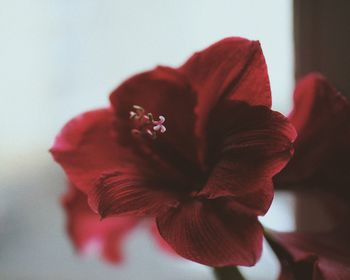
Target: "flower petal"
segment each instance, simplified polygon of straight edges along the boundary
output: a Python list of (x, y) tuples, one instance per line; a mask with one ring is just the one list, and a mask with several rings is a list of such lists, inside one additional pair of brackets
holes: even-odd
[(118, 263), (123, 260), (122, 247), (125, 238), (136, 225), (139, 221), (139, 219), (135, 217), (115, 217), (101, 221), (98, 215), (93, 212), (89, 207), (87, 201), (87, 196), (71, 185), (69, 190), (63, 197), (62, 202), (66, 212), (67, 218), (67, 231), (76, 249), (81, 253), (88, 253), (89, 249), (98, 250), (101, 255), (109, 262)]
[(100, 109), (93, 111), (87, 112), (76, 117), (67, 123), (56, 138), (53, 146), (50, 150), (54, 158), (64, 169), (70, 180), (81, 190), (86, 193), (94, 187), (96, 181), (102, 174), (115, 169), (122, 163), (127, 161), (129, 156), (125, 149), (118, 146), (112, 134), (112, 128), (113, 114), (110, 109)]
[(55, 159), (62, 165), (71, 181), (81, 190), (89, 196), (89, 202), (93, 210), (99, 212), (102, 217), (109, 215), (135, 213), (146, 215), (151, 214), (162, 206), (174, 203), (170, 192), (166, 189), (167, 185), (162, 183), (162, 177), (173, 183), (178, 182), (176, 190), (183, 186), (176, 179), (176, 174), (171, 174), (168, 170), (155, 165), (151, 160), (145, 159), (135, 154), (132, 150), (118, 144), (114, 137), (113, 124), (113, 111), (106, 109), (102, 109), (85, 113), (69, 122), (59, 134), (51, 151)]
[(349, 230), (345, 228), (339, 228), (330, 232), (324, 233), (303, 233), (299, 232), (289, 233), (284, 233), (273, 231), (268, 231), (267, 237), (272, 247), (281, 261), (282, 267), (281, 274), (279, 280), (285, 280), (302, 279), (319, 280), (350, 279), (350, 255)]
[(119, 148), (114, 139), (112, 133), (112, 122), (113, 114), (111, 110), (106, 108), (93, 111), (87, 112), (76, 117), (67, 123), (56, 138), (54, 143), (50, 151), (57, 162), (63, 167), (71, 181), (81, 190), (85, 192), (89, 191), (93, 186), (96, 179), (104, 172), (115, 169), (120, 162)]
[(269, 207), (273, 196), (273, 190), (272, 177), (283, 168), (292, 155), (292, 143), (296, 136), (295, 130), (284, 116), (263, 106), (253, 106), (240, 102), (225, 101), (221, 103), (217, 110), (211, 114), (208, 125), (208, 147), (207, 164), (212, 171), (201, 193), (209, 198), (231, 196), (243, 205), (252, 207), (257, 215), (264, 214)]
[(349, 171), (350, 161), (350, 106), (346, 99), (338, 93), (336, 89), (323, 77), (317, 74), (310, 74), (298, 82), (294, 95), (294, 108), (289, 118), (296, 128), (298, 132), (298, 137), (295, 143), (295, 154), (293, 158), (286, 167), (275, 179), (277, 187), (284, 188), (293, 187), (291, 188), (307, 186), (320, 188), (323, 187), (327, 189), (331, 188), (350, 197), (349, 189), (350, 181), (350, 175)]
[(134, 127), (134, 122), (128, 118), (134, 104), (140, 106), (144, 109), (146, 113), (152, 113), (155, 119), (161, 116), (165, 117), (164, 125), (166, 130), (154, 140), (141, 139), (142, 143), (136, 143), (137, 146), (147, 142), (148, 148), (160, 155), (160, 157), (169, 161), (179, 168), (188, 161), (197, 162), (197, 155), (195, 147), (196, 140), (194, 134), (194, 127), (195, 119), (194, 108), (196, 104), (196, 96), (186, 78), (180, 73), (174, 69), (166, 67), (158, 67), (153, 70), (136, 75), (127, 80), (123, 83), (111, 94), (110, 99), (116, 115), (117, 116), (119, 137), (121, 142), (129, 145), (135, 141), (130, 132)]
[(176, 206), (178, 203), (174, 194), (170, 192), (171, 188), (166, 186), (167, 182), (153, 181), (152, 175), (130, 173), (130, 170), (120, 170), (118, 171), (102, 175), (96, 184), (96, 188), (89, 194), (89, 203), (93, 210), (95, 208), (102, 218), (113, 215), (134, 215), (138, 216), (155, 215), (159, 213), (165, 208)]
[(215, 106), (219, 100), (224, 98), (246, 102), (251, 105), (258, 105), (271, 106), (271, 95), (267, 68), (263, 54), (259, 42), (236, 37), (233, 37), (224, 39), (193, 55), (179, 70), (187, 76), (198, 94), (198, 105), (197, 112), (199, 116), (199, 120), (198, 127), (199, 133), (204, 133), (204, 126), (209, 113)]
[(161, 235), (179, 255), (196, 262), (211, 266), (245, 265), (250, 266), (255, 264), (261, 255), (262, 243), (262, 227), (255, 217), (237, 214), (233, 211), (221, 200), (216, 201), (212, 200), (193, 200), (180, 205), (177, 209), (173, 208), (157, 217), (158, 228)]
[(164, 239), (160, 234), (157, 226), (156, 221), (154, 221), (149, 228), (151, 233), (155, 240), (157, 244), (161, 249), (170, 254), (174, 256), (179, 257), (179, 256), (172, 248)]

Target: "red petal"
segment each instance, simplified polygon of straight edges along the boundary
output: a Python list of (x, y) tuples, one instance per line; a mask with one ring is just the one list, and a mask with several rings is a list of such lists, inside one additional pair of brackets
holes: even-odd
[(304, 185), (329, 188), (331, 186), (333, 190), (340, 191), (350, 196), (348, 189), (350, 182), (350, 175), (349, 171), (350, 161), (350, 108), (349, 104), (325, 78), (316, 74), (311, 74), (298, 82), (294, 95), (295, 103), (294, 109), (290, 116), (290, 121), (294, 124), (298, 131), (298, 137), (295, 143), (295, 154), (293, 158), (287, 166), (276, 178), (277, 187), (287, 187), (290, 185), (302, 187)]
[(65, 125), (60, 134), (56, 137), (54, 145), (50, 150), (57, 162), (63, 167), (71, 181), (82, 191), (87, 192), (93, 188), (96, 180), (104, 173), (114, 170), (124, 161), (127, 154), (117, 145), (115, 140), (112, 135), (112, 122), (113, 114), (111, 110), (107, 109), (101, 109), (99, 110), (91, 111), (83, 114), (73, 119)]
[(216, 201), (210, 200), (194, 200), (180, 205), (178, 209), (171, 209), (157, 218), (157, 222), (160, 233), (164, 239), (168, 242), (177, 253), (186, 258), (206, 265), (218, 267), (232, 265), (243, 265), (250, 266), (255, 264), (261, 255), (262, 243), (262, 227), (255, 217), (237, 214), (232, 211), (222, 200)]
[(261, 185), (259, 189), (254, 190), (250, 193), (238, 195), (234, 197), (231, 197), (232, 201), (231, 203), (232, 207), (236, 208), (240, 210), (240, 212), (246, 213), (248, 215), (261, 216), (266, 214), (271, 205), (274, 195), (272, 189), (272, 184), (267, 184), (265, 185)]
[(189, 79), (198, 94), (198, 115), (200, 116), (198, 125), (199, 133), (203, 133), (206, 120), (209, 113), (219, 100), (223, 98), (246, 102), (251, 105), (258, 105), (271, 106), (271, 95), (267, 68), (263, 54), (259, 42), (236, 37), (224, 39), (193, 55), (180, 69)]
[(232, 196), (243, 205), (248, 205), (253, 209), (255, 214), (262, 214), (266, 212), (271, 202), (273, 195), (272, 177), (283, 168), (292, 155), (292, 142), (296, 136), (295, 130), (284, 116), (263, 106), (250, 106), (241, 102), (226, 101), (220, 104), (217, 109), (211, 114), (208, 125), (208, 164), (211, 171), (209, 178), (201, 194), (214, 198), (226, 196)]
[[(177, 181), (168, 173), (163, 173), (164, 169), (154, 165), (152, 161), (138, 157), (130, 150), (117, 144), (113, 134), (113, 112), (107, 109), (103, 109), (85, 113), (69, 122), (59, 134), (51, 151), (58, 162), (62, 165), (71, 181), (81, 190), (90, 196), (89, 200), (93, 209), (100, 212), (101, 216), (125, 213), (151, 214), (162, 207), (174, 203), (169, 192), (159, 189), (159, 183), (162, 176), (168, 178), (174, 185)], [(166, 184), (160, 186), (164, 188)]]
[(67, 229), (70, 237), (77, 250), (82, 253), (86, 253), (91, 249), (99, 250), (103, 257), (108, 261), (117, 263), (122, 260), (122, 247), (124, 239), (139, 221), (138, 218), (132, 217), (124, 217), (112, 218), (101, 221), (98, 215), (93, 212), (89, 207), (87, 203), (87, 199), (86, 195), (79, 191), (73, 185), (63, 198), (63, 204), (66, 211), (67, 219)]
[(172, 255), (179, 257), (179, 256), (164, 239), (160, 234), (156, 223), (154, 220), (154, 224), (153, 222), (150, 227), (150, 231), (152, 235), (156, 241), (159, 247), (167, 252)]
[[(131, 131), (134, 127), (134, 122), (129, 119), (129, 112), (133, 109), (133, 105), (141, 106), (148, 113), (152, 113), (156, 120), (161, 114), (166, 119), (164, 124), (167, 130), (155, 140), (148, 141), (148, 146), (162, 158), (172, 163), (179, 169), (187, 161), (197, 161), (197, 156), (195, 146), (194, 125), (195, 121), (194, 108), (196, 104), (196, 96), (186, 78), (173, 68), (157, 67), (156, 69), (133, 76), (121, 85), (111, 94), (110, 99), (113, 107), (117, 116), (119, 136), (124, 136), (124, 139), (119, 139), (128, 145), (136, 140), (131, 137)], [(142, 143), (145, 143), (146, 139), (141, 139)], [(135, 144), (140, 146), (140, 143)]]
[(89, 202), (92, 208), (97, 210), (101, 217), (124, 214), (141, 216), (150, 215), (156, 215), (165, 208), (176, 206), (177, 202), (174, 195), (170, 191), (171, 187), (166, 186), (167, 182), (164, 182), (165, 186), (163, 185), (159, 186), (160, 182), (156, 180), (152, 182), (152, 175), (140, 175), (136, 173), (132, 174), (127, 170), (102, 175), (96, 185), (96, 189), (89, 194)]
[(283, 233), (272, 231), (268, 231), (268, 239), (272, 247), (282, 262), (282, 270), (279, 280), (285, 280), (302, 279), (319, 280), (350, 279), (350, 253), (349, 230), (342, 228), (326, 233)]

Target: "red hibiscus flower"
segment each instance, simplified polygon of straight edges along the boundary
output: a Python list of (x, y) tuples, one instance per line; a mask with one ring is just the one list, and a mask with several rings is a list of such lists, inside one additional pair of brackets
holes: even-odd
[(293, 111), (289, 118), (298, 131), (298, 136), (295, 142), (295, 154), (284, 170), (275, 177), (276, 187), (294, 190), (309, 190), (318, 195), (320, 191), (327, 192), (329, 198), (325, 207), (332, 216), (332, 219), (337, 226), (331, 230), (320, 232), (300, 232), (282, 233), (274, 231), (268, 232), (267, 236), (270, 243), (281, 260), (282, 268), (281, 274), (279, 279), (284, 280), (302, 279), (319, 280), (350, 279), (350, 245), (349, 238), (350, 228), (348, 222), (349, 211), (348, 207), (350, 200), (350, 106), (348, 102), (324, 77), (318, 74), (311, 74), (298, 82), (294, 97), (295, 103)]
[(77, 189), (74, 185), (70, 184), (69, 189), (62, 198), (62, 203), (66, 212), (67, 220), (67, 232), (75, 247), (78, 252), (84, 254), (92, 252), (100, 254), (106, 261), (113, 263), (120, 263), (123, 259), (123, 241), (132, 230), (141, 222), (149, 226), (151, 232), (158, 242), (160, 247), (170, 252), (170, 248), (160, 236), (156, 229), (154, 221), (150, 219), (145, 220), (134, 216), (112, 217), (108, 219), (101, 220), (99, 216), (91, 210), (88, 205), (86, 195)]
[(71, 120), (57, 137), (51, 151), (56, 161), (61, 164), (71, 181), (88, 196), (90, 206), (104, 218), (111, 216), (155, 216), (160, 235), (179, 254), (188, 259), (211, 266), (242, 265), (253, 265), (260, 258), (263, 233), (257, 216), (265, 214), (269, 207), (273, 196), (272, 177), (284, 167), (291, 155), (291, 143), (295, 137), (295, 130), (284, 116), (270, 109), (271, 97), (266, 65), (259, 43), (240, 38), (227, 38), (192, 56), (185, 64), (178, 68), (161, 67), (132, 77), (120, 85), (110, 96), (112, 107), (85, 113)]

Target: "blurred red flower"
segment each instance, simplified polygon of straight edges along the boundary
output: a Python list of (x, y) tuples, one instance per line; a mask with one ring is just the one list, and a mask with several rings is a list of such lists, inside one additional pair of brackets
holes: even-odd
[(281, 261), (281, 272), (279, 280), (343, 280), (350, 279), (350, 244), (349, 240), (350, 228), (342, 226), (327, 232), (296, 232), (286, 233), (271, 231), (268, 232), (268, 239), (272, 247)]
[(290, 122), (294, 125), (298, 133), (298, 136), (294, 144), (295, 150), (294, 156), (283, 170), (274, 179), (277, 188), (290, 189), (312, 189), (323, 190), (339, 194), (350, 199), (350, 128), (350, 106), (348, 101), (325, 78), (319, 74), (312, 73), (300, 80), (297, 84), (294, 95), (294, 108), (289, 117)]
[(240, 38), (227, 38), (192, 56), (185, 64), (178, 68), (159, 67), (132, 77), (120, 85), (110, 96), (112, 107), (88, 112), (71, 120), (57, 137), (51, 151), (56, 161), (61, 164), (71, 181), (88, 196), (90, 206), (102, 216), (154, 216), (161, 235), (176, 252), (186, 258), (209, 266), (252, 265), (260, 258), (263, 232), (256, 216), (266, 214), (273, 197), (272, 177), (284, 167), (292, 153), (292, 142), (296, 136), (295, 131), (284, 116), (271, 110), (271, 97), (266, 65), (259, 43)]
[[(284, 233), (273, 231), (268, 232), (267, 237), (278, 256), (281, 260), (282, 268), (281, 274), (279, 279), (284, 280), (321, 280), (350, 279), (350, 245), (349, 238), (350, 228), (348, 223), (350, 196), (350, 106), (348, 101), (322, 76), (318, 74), (310, 74), (298, 82), (294, 95), (294, 108), (289, 118), (298, 131), (298, 136), (295, 142), (295, 155), (284, 169), (274, 178), (277, 188), (294, 190), (311, 190), (319, 198), (320, 191), (327, 193), (327, 203), (326, 207), (336, 226), (330, 230), (319, 232), (298, 232)], [(320, 219), (320, 217), (312, 217), (309, 222), (313, 223), (313, 219)]]
[(132, 216), (114, 217), (107, 219), (101, 220), (98, 214), (94, 213), (88, 205), (86, 195), (79, 190), (71, 183), (68, 190), (62, 198), (62, 204), (66, 213), (66, 225), (68, 234), (73, 244), (78, 252), (83, 254), (92, 253), (100, 254), (106, 261), (113, 263), (119, 263), (123, 261), (123, 244), (126, 237), (141, 223), (145, 224), (157, 241), (161, 248), (171, 252), (171, 249), (159, 235), (158, 231), (155, 231), (156, 227), (153, 219), (143, 219), (139, 217)]

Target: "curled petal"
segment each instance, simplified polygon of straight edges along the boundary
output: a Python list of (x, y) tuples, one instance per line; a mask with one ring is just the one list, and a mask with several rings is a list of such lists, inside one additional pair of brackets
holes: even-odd
[(151, 233), (155, 240), (157, 244), (161, 249), (170, 254), (175, 256), (179, 257), (179, 256), (164, 239), (160, 234), (156, 223), (154, 220), (153, 222), (149, 228)]
[(69, 190), (63, 197), (62, 201), (67, 217), (67, 231), (76, 249), (81, 253), (89, 253), (89, 249), (97, 250), (108, 262), (119, 263), (123, 259), (122, 249), (124, 240), (130, 232), (135, 227), (139, 220), (137, 217), (115, 217), (101, 221), (98, 215), (89, 208), (87, 201), (87, 196), (71, 185)]
[(96, 187), (89, 195), (89, 203), (93, 209), (97, 211), (101, 216), (102, 218), (113, 215), (134, 215), (138, 216), (155, 215), (164, 210), (164, 208), (172, 207), (177, 205), (177, 201), (174, 197), (174, 195), (163, 186), (159, 186), (160, 182), (158, 181), (152, 181), (151, 176), (141, 176), (136, 174), (132, 174), (126, 171), (118, 171), (102, 175), (101, 177), (96, 183)]
[(271, 205), (273, 197), (273, 192), (272, 194), (270, 185), (266, 185), (266, 187), (262, 186), (261, 188), (254, 190), (252, 192), (235, 196), (236, 197), (230, 197), (230, 201), (229, 205), (234, 209), (236, 209), (243, 213), (245, 213), (248, 215), (258, 216), (262, 216), (266, 214)]
[(241, 204), (252, 207), (256, 213), (262, 214), (266, 212), (271, 202), (273, 195), (272, 177), (284, 167), (292, 155), (292, 143), (296, 136), (295, 130), (284, 116), (263, 106), (250, 106), (244, 103), (228, 101), (223, 103), (211, 114), (208, 126), (208, 148), (207, 163), (211, 172), (206, 184), (201, 193), (209, 198), (232, 196)]
[(179, 70), (186, 75), (198, 94), (198, 103), (197, 112), (199, 117), (197, 127), (199, 135), (203, 135), (205, 128), (205, 123), (210, 112), (220, 100), (225, 98), (237, 101), (243, 101), (251, 105), (258, 105), (271, 106), (271, 95), (266, 63), (259, 42), (236, 37), (224, 39), (193, 55)]
[(216, 267), (234, 265), (243, 265), (250, 266), (255, 264), (261, 255), (262, 243), (262, 230), (261, 226), (255, 217), (238, 214), (230, 209), (226, 204), (221, 201), (207, 200), (193, 200), (180, 205), (177, 209), (173, 208), (157, 217), (158, 228), (161, 235), (178, 254), (187, 259), (207, 265)]
[(96, 180), (104, 173), (114, 170), (124, 162), (130, 160), (131, 153), (117, 144), (113, 135), (113, 112), (107, 108), (87, 112), (76, 117), (67, 123), (56, 138), (54, 143), (50, 151), (55, 159), (64, 169), (70, 180), (81, 190), (86, 193), (90, 191), (94, 186)]

